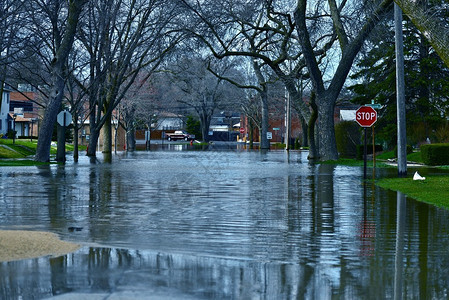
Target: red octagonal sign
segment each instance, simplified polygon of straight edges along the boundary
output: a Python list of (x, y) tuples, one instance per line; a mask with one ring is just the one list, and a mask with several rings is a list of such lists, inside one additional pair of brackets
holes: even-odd
[(365, 127), (371, 127), (377, 120), (377, 113), (372, 107), (368, 106), (361, 106), (356, 112), (356, 121), (360, 126)]

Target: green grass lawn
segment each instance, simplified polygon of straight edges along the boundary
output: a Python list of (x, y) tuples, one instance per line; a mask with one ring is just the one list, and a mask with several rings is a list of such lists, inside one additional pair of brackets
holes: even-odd
[(10, 160), (0, 159), (0, 167), (11, 166), (31, 166), (44, 165), (48, 165), (49, 163), (38, 162), (33, 160), (22, 159), (18, 160)]
[[(421, 156), (421, 152), (414, 152), (407, 155), (407, 161), (419, 163), (423, 163)], [(386, 151), (376, 156), (376, 159), (383, 160), (393, 159), (396, 158), (394, 151)]]
[(433, 176), (431, 177), (426, 177), (426, 180), (422, 181), (415, 181), (411, 178), (384, 178), (376, 182), (377, 185), (383, 188), (401, 192), (414, 199), (434, 205), (439, 207), (443, 207), (449, 210), (449, 176)]
[[(32, 156), (34, 156), (36, 151), (37, 145), (37, 140), (32, 141), (32, 142), (28, 139), (16, 139), (14, 145), (12, 139), (0, 139), (0, 166), (17, 166), (38, 165), (39, 163), (33, 161)], [(74, 147), (72, 144), (66, 144), (66, 151), (73, 151)], [(52, 145), (50, 152), (54, 156), (57, 152), (57, 147)], [(78, 150), (82, 151), (86, 149), (86, 146), (82, 146), (80, 145)], [(17, 161), (11, 160), (13, 159), (17, 159)]]

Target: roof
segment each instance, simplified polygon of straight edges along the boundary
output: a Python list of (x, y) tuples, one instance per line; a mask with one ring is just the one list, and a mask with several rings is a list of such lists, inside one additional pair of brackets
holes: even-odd
[[(24, 118), (23, 116), (17, 115), (16, 116), (15, 122), (30, 122), (33, 121), (29, 118)], [(13, 115), (14, 115), (13, 113), (9, 113), (9, 117), (10, 115), (11, 119), (14, 119)]]
[(164, 111), (158, 111), (160, 112), (156, 112), (156, 116), (162, 118), (181, 118), (184, 116), (170, 112)]

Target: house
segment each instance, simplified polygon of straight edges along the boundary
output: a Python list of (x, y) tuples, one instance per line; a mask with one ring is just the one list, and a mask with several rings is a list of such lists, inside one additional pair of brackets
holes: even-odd
[(26, 136), (24, 137), (38, 136), (38, 132), (41, 109), (36, 103), (38, 99), (38, 94), (31, 85), (25, 84), (19, 84), (17, 91), (10, 91), (9, 114), (8, 118), (9, 122), (8, 129), (16, 131), (16, 137)]
[(154, 130), (180, 130), (184, 128), (185, 121), (185, 117), (184, 116), (169, 112), (157, 112), (159, 113), (155, 114), (155, 118), (156, 122), (154, 122), (151, 126), (153, 131)]
[(145, 144), (149, 138), (154, 140), (165, 139), (165, 134), (173, 132), (177, 130), (181, 130), (185, 128), (185, 121), (186, 117), (182, 115), (164, 111), (160, 112), (157, 112), (153, 115), (150, 133), (152, 134), (149, 137), (147, 132), (146, 134), (147, 129), (141, 129), (136, 131), (136, 140), (137, 144)]
[(240, 121), (240, 113), (238, 113), (227, 111), (223, 111), (219, 113), (212, 116), (209, 128), (209, 133), (208, 140), (213, 141), (236, 141), (239, 135)]
[(10, 119), (9, 121), (9, 112), (10, 94), (11, 90), (10, 89), (6, 84), (3, 89), (3, 92), (1, 100), (0, 119), (0, 133), (1, 135), (5, 135), (8, 131)]

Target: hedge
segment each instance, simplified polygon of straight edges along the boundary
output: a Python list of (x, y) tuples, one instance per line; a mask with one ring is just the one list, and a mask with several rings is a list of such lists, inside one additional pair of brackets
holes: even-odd
[[(364, 151), (364, 145), (358, 145), (357, 148), (357, 158), (358, 160), (362, 160), (363, 159)], [(367, 155), (373, 154), (373, 146), (372, 144), (368, 144), (367, 147)], [(379, 152), (383, 151), (383, 149), (382, 145), (375, 145), (375, 152)]]
[[(406, 148), (406, 155), (413, 153), (413, 147), (411, 145), (407, 145)], [(395, 146), (394, 151), (393, 149), (395, 157), (398, 158), (398, 148), (399, 147)]]
[(423, 161), (426, 165), (433, 165), (431, 166), (440, 165), (449, 165), (449, 144), (427, 144), (421, 146), (421, 154)]
[(359, 143), (360, 145), (360, 132), (359, 127), (355, 122), (351, 121), (344, 121), (339, 123), (335, 125), (336, 144), (340, 157), (345, 158), (352, 158), (356, 157), (357, 152), (356, 148)]

